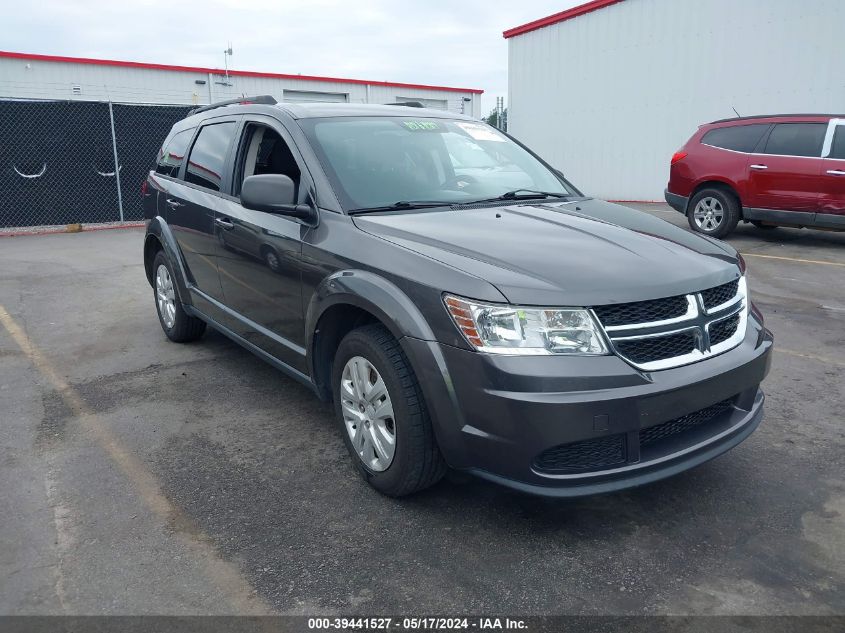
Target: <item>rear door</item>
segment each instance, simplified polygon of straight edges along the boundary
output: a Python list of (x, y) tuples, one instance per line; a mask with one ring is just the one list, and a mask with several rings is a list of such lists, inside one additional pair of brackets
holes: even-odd
[(836, 119), (831, 121), (824, 149), (825, 157), (822, 162), (821, 186), (821, 197), (820, 208), (815, 222), (818, 226), (834, 228), (845, 228), (845, 119)]
[(174, 184), (181, 180), (183, 163), (192, 139), (196, 132), (196, 127), (191, 127), (168, 135), (163, 144), (157, 156), (155, 170), (149, 176), (147, 180), (147, 186), (142, 188), (145, 219), (152, 219), (157, 216), (166, 217), (168, 206), (163, 203), (168, 193), (175, 189)]
[[(225, 172), (225, 164), (233, 145), (240, 117), (224, 117), (206, 120), (199, 128), (190, 147), (187, 158), (181, 168), (181, 178), (158, 197), (166, 215), (166, 219), (174, 234), (187, 267), (188, 280), (200, 293), (200, 299), (207, 298), (222, 302), (223, 296), (217, 267), (216, 252), (215, 211), (221, 201), (220, 193), (228, 184)], [(211, 316), (215, 316), (216, 311), (207, 302), (197, 307)]]
[(244, 208), (240, 203), (240, 188), (245, 177), (258, 174), (286, 174), (296, 183), (299, 199), (304, 202), (310, 186), (303, 160), (284, 126), (271, 117), (259, 115), (245, 115), (234, 156), (232, 184), (218, 209), (216, 226), (219, 254), (218, 260), (221, 283), (227, 308), (236, 313), (227, 315), (226, 325), (241, 337), (301, 372), (306, 373), (304, 320), (301, 295), (301, 265), (302, 239), (311, 227), (294, 218)]
[[(749, 159), (745, 206), (753, 208), (790, 212), (816, 213), (820, 202), (821, 153), (828, 123), (816, 122), (776, 123), (769, 132), (761, 150), (751, 154)], [(806, 216), (802, 219), (796, 218), (796, 222), (810, 220)]]

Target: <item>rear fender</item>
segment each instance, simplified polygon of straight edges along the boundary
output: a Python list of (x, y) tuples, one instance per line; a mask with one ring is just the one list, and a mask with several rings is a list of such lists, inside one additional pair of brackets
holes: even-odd
[(152, 269), (153, 257), (147, 256), (152, 240), (156, 240), (164, 252), (172, 270), (181, 304), (192, 305), (191, 295), (189, 291), (188, 278), (185, 265), (177, 242), (169, 226), (161, 216), (157, 216), (150, 221), (147, 230), (144, 247), (144, 264), (148, 281), (154, 288), (154, 273)]

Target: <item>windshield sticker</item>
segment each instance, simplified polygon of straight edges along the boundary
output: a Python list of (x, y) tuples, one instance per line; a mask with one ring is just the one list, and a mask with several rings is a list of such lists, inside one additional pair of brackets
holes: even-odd
[(507, 142), (505, 137), (492, 129), (484, 125), (474, 123), (462, 122), (455, 122), (455, 124), (476, 140), (483, 141)]
[(441, 128), (435, 121), (402, 121), (402, 125), (407, 129), (411, 131), (439, 131)]

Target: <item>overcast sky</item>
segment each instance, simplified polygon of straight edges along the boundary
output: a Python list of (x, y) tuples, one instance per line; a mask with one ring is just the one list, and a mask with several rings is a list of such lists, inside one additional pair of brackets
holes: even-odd
[(424, 0), (417, 2), (397, 0), (315, 0), (295, 2), (287, 0), (166, 0), (32, 0), (28, 2), (0, 0), (0, 49), (33, 53), (93, 57), (223, 68), (223, 50), (231, 40), (234, 51), (229, 68), (445, 85), (484, 89), (482, 109), (484, 115), (495, 106), (495, 96), (507, 96), (507, 43), (502, 37), (503, 30), (580, 4), (579, 0), (500, 2), (493, 0)]

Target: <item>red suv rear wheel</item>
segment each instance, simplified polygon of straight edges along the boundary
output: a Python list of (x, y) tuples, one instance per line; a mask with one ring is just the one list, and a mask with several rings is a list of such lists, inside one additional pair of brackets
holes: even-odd
[(735, 197), (722, 189), (708, 188), (700, 191), (691, 199), (687, 211), (687, 216), (690, 227), (697, 232), (717, 238), (723, 238), (733, 231), (740, 218), (740, 205)]

